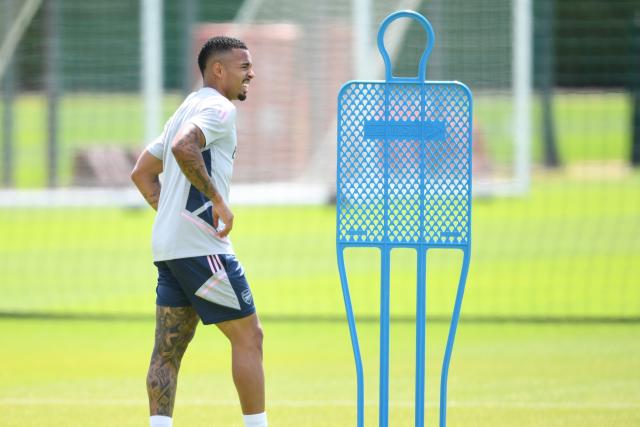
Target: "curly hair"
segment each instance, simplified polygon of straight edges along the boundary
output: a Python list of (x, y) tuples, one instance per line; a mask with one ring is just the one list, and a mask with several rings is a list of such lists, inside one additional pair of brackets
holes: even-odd
[(206, 67), (206, 64), (209, 58), (219, 53), (229, 51), (233, 49), (248, 49), (244, 42), (235, 38), (224, 36), (216, 36), (208, 39), (203, 45), (198, 56), (198, 65), (202, 75), (204, 76), (204, 71)]

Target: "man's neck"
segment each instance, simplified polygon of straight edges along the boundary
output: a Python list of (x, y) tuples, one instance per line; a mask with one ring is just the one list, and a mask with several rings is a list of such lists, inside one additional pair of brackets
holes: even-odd
[(220, 87), (215, 83), (205, 82), (203, 85), (203, 87), (208, 87), (213, 89), (228, 99), (228, 98)]

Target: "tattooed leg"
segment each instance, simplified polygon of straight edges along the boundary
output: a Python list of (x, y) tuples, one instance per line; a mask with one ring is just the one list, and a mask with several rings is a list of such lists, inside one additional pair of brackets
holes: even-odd
[(177, 384), (177, 377), (182, 357), (189, 343), (194, 336), (198, 320), (198, 316), (192, 307), (170, 307), (156, 306), (156, 321), (155, 342), (147, 378), (147, 388), (151, 415), (157, 415), (172, 416)]

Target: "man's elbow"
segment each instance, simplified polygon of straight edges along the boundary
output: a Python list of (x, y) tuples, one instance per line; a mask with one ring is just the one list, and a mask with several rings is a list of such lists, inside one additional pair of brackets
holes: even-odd
[(145, 150), (138, 159), (130, 174), (131, 181), (139, 188), (145, 186), (150, 182), (154, 182), (158, 180), (158, 177), (162, 171), (162, 161)]
[(133, 183), (134, 183), (137, 187), (141, 179), (141, 173), (140, 169), (139, 169), (136, 164), (130, 174), (130, 178)]
[(130, 174), (130, 178), (137, 188), (140, 188), (148, 183), (157, 179), (157, 175), (155, 175), (148, 171), (141, 168), (136, 165)]

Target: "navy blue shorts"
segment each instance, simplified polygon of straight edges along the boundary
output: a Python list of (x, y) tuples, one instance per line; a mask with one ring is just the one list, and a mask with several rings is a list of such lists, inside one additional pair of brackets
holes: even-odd
[(196, 257), (154, 262), (158, 269), (158, 281), (156, 291), (156, 304), (161, 306), (178, 307), (193, 306), (204, 324), (211, 324), (241, 318), (255, 313), (255, 307), (249, 285), (245, 277), (243, 268), (234, 255), (210, 255)]

